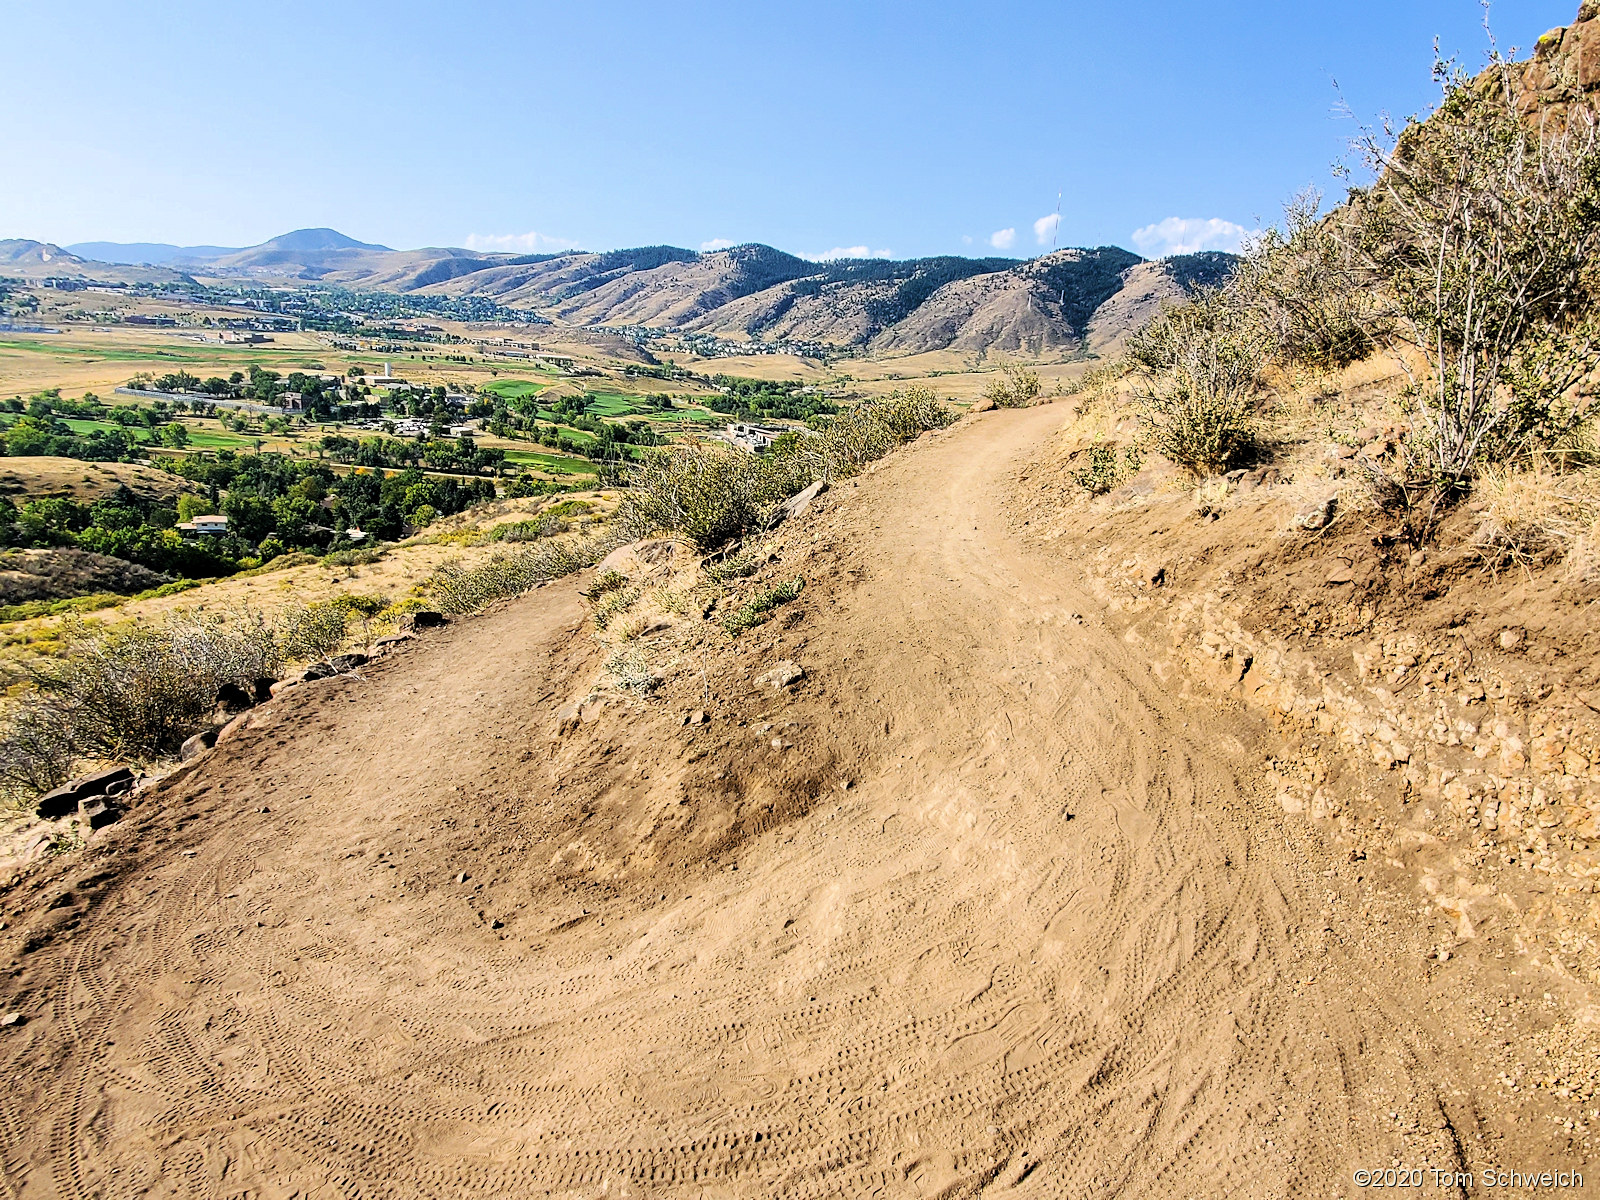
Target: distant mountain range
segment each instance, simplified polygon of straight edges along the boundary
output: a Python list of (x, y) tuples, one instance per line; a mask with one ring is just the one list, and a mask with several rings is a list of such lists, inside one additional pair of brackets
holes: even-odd
[(813, 262), (755, 243), (704, 253), (669, 246), (539, 255), (486, 254), (458, 248), (396, 249), (360, 242), (330, 229), (307, 229), (244, 248), (94, 242), (63, 248), (25, 240), (0, 241), (0, 274), (149, 282), (195, 280), (319, 283), (369, 291), (481, 296), (511, 307), (538, 310), (558, 322), (582, 326), (640, 325), (727, 337), (819, 342), (894, 354), (940, 349), (1042, 353), (1103, 350), (1149, 319), (1161, 303), (1226, 277), (1233, 260), (1226, 254), (1205, 253), (1151, 262), (1118, 247), (1066, 249), (1032, 260), (951, 257)]
[(64, 248), (69, 254), (114, 265), (146, 265), (150, 266), (208, 264), (239, 255), (255, 252), (276, 253), (289, 255), (342, 250), (388, 251), (388, 247), (359, 242), (331, 229), (320, 228), (295, 231), (254, 247), (182, 246), (160, 243), (89, 242), (72, 244)]

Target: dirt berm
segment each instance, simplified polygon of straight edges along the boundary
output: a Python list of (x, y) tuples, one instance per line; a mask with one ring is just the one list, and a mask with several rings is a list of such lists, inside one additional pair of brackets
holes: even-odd
[[(562, 581), (429, 636), (364, 673), (291, 690), (80, 854), (12, 889), (0, 938), (4, 1008), (24, 1018), (0, 1030), (4, 1192), (12, 1197), (1247, 1196), (1355, 1196), (1358, 1168), (1415, 1168), (1430, 1194), (1478, 1194), (1484, 1167), (1584, 1170), (1590, 1153), (1565, 1125), (1502, 1090), (1454, 1004), (1542, 984), (1490, 937), (1440, 964), (1416, 918), (1416, 897), (1286, 814), (1262, 778), (1278, 734), (1246, 709), (1165, 684), (1092, 594), (1082, 561), (1008, 532), (1018, 471), (1063, 420), (1059, 407), (975, 417), (919, 442), (786, 527), (784, 569), (808, 580), (784, 616), (728, 645), (679, 650), (653, 700), (589, 689), (602, 670), (577, 581)], [(788, 689), (758, 680), (780, 658), (807, 673)], [(1478, 1171), (1475, 1188), (1437, 1187), (1430, 1169)]]

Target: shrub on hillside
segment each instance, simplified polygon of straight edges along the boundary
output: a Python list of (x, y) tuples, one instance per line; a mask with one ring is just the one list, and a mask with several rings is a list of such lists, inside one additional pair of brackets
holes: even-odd
[(293, 603), (280, 614), (276, 623), (275, 638), (284, 658), (290, 660), (314, 660), (328, 657), (338, 652), (345, 642), (350, 611), (347, 606), (325, 601), (308, 604)]
[(784, 433), (766, 455), (757, 456), (719, 446), (693, 445), (649, 451), (633, 469), (617, 516), (630, 537), (642, 537), (662, 529), (684, 534), (704, 550), (716, 548), (766, 523), (776, 504), (816, 481), (848, 477), (920, 433), (949, 425), (955, 415), (926, 388), (914, 387), (879, 401), (867, 402), (828, 418), (819, 431)]
[(1528, 454), (1569, 436), (1587, 415), (1573, 392), (1600, 360), (1600, 271), (1600, 122), (1591, 108), (1575, 103), (1562, 115), (1544, 115), (1524, 95), (1518, 69), (1497, 57), (1484, 77), (1473, 79), (1447, 62), (1436, 66), (1444, 97), (1427, 121), (1411, 120), (1397, 136), (1386, 129), (1365, 132), (1357, 146), (1377, 182), (1353, 191), (1347, 211), (1334, 227), (1364, 284), (1390, 298), (1394, 338), (1426, 362), (1427, 374), (1413, 379), (1421, 442), (1409, 486), (1428, 498), (1429, 517), (1465, 489), (1481, 466)]
[(0, 717), (0, 803), (19, 806), (36, 796), (60, 786), (72, 778), (79, 755), (74, 732), (63, 711), (37, 692), (14, 700)]
[(1324, 371), (1342, 368), (1371, 354), (1389, 328), (1387, 302), (1358, 276), (1352, 257), (1329, 226), (1341, 220), (1339, 213), (1325, 221), (1318, 216), (1321, 198), (1313, 189), (1299, 194), (1285, 206), (1283, 228), (1271, 227), (1254, 238), (1240, 257), (1226, 288), (1227, 295), (1260, 329), (1275, 360), (1287, 366), (1302, 366)]
[(1190, 305), (1168, 309), (1129, 341), (1128, 356), (1144, 373), (1135, 393), (1144, 443), (1199, 477), (1220, 473), (1249, 450), (1257, 437), (1259, 392), (1267, 348), (1259, 329), (1225, 292), (1203, 290)]
[(424, 588), (441, 611), (454, 614), (476, 611), (499, 599), (518, 595), (538, 585), (595, 564), (609, 552), (628, 539), (619, 527), (607, 526), (594, 535), (572, 542), (545, 541), (496, 555), (480, 565), (468, 568), (456, 563), (443, 564), (426, 582)]
[(182, 612), (150, 625), (100, 629), (77, 624), (68, 627), (65, 656), (33, 666), (31, 675), (40, 703), (51, 707), (54, 719), (70, 731), (74, 752), (92, 757), (145, 759), (175, 753), (184, 739), (210, 717), (223, 684), (247, 686), (259, 678), (276, 675), (283, 656), (270, 624), (259, 614), (245, 611), (228, 617)]
[(1096, 442), (1084, 451), (1081, 465), (1070, 470), (1070, 475), (1079, 486), (1092, 495), (1101, 495), (1110, 491), (1138, 472), (1142, 462), (1142, 455), (1135, 446), (1122, 447), (1119, 453), (1117, 446)]
[(618, 686), (639, 696), (647, 696), (657, 688), (661, 681), (650, 669), (642, 652), (635, 647), (617, 651), (607, 658), (606, 667)]
[(618, 521), (638, 538), (661, 528), (681, 533), (703, 548), (711, 548), (738, 536), (757, 522), (763, 488), (763, 461), (738, 449), (703, 444), (649, 451), (630, 473), (629, 486), (619, 509)]
[(782, 582), (770, 588), (757, 590), (743, 605), (723, 619), (722, 626), (729, 635), (733, 636), (766, 622), (774, 609), (798, 597), (804, 586), (804, 579), (798, 577), (792, 581)]
[(984, 396), (997, 407), (1024, 407), (1034, 402), (1042, 392), (1041, 383), (1037, 374), (1032, 370), (1017, 364), (1008, 364), (1002, 368), (1000, 374), (987, 385)]

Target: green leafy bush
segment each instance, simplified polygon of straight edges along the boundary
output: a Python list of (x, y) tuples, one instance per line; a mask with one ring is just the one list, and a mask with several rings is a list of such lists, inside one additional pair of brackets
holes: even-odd
[(1257, 399), (1267, 358), (1266, 342), (1260, 330), (1225, 292), (1203, 290), (1190, 305), (1164, 309), (1158, 318), (1129, 340), (1128, 356), (1144, 373), (1134, 392), (1144, 443), (1199, 477), (1221, 473), (1254, 445), (1258, 425)]
[(1093, 495), (1102, 495), (1112, 490), (1137, 472), (1142, 464), (1142, 455), (1135, 446), (1121, 448), (1097, 442), (1084, 452), (1084, 465), (1070, 470), (1070, 475), (1079, 486)]
[(337, 653), (345, 642), (351, 608), (340, 603), (324, 601), (309, 604), (293, 603), (278, 616), (275, 632), (278, 646), (286, 659), (299, 661), (321, 659)]

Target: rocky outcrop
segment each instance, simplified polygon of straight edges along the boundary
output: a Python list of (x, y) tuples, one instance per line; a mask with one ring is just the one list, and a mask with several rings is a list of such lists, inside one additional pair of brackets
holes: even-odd
[(1594, 100), (1593, 93), (1600, 88), (1600, 18), (1600, 5), (1591, 0), (1584, 0), (1572, 25), (1553, 29), (1538, 39), (1531, 59), (1520, 67), (1522, 84), (1527, 93), (1525, 103), (1530, 111), (1567, 104), (1578, 99)]
[(132, 789), (135, 777), (132, 769), (126, 766), (118, 766), (78, 778), (41, 796), (35, 808), (41, 818), (54, 820), (77, 812), (85, 801), (124, 794)]

